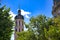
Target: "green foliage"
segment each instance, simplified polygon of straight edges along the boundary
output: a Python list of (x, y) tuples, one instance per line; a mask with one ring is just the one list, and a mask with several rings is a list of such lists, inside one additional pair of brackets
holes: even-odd
[(35, 37), (34, 33), (30, 31), (25, 32), (18, 33), (17, 32), (18, 36), (17, 40), (36, 40)]
[(12, 21), (9, 13), (10, 9), (9, 7), (7, 10), (5, 6), (4, 6), (0, 8), (0, 40), (10, 40), (12, 32), (13, 25), (13, 21)]
[(60, 40), (60, 17), (56, 18), (53, 18), (51, 22), (52, 22), (54, 23), (49, 26), (49, 30), (48, 31), (45, 29), (44, 28), (45, 33), (45, 37), (49, 40)]

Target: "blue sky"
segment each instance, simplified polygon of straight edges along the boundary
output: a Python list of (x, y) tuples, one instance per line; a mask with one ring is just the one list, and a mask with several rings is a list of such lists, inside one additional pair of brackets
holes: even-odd
[(11, 9), (11, 11), (12, 11), (16, 14), (17, 14), (17, 10), (19, 7), (20, 4), (20, 9), (22, 9), (26, 11), (31, 12), (30, 16), (35, 16), (40, 14), (45, 15), (48, 17), (51, 17), (52, 15), (52, 4), (53, 6), (52, 2), (54, 1), (50, 0), (2, 0), (2, 6), (4, 4), (5, 5)]

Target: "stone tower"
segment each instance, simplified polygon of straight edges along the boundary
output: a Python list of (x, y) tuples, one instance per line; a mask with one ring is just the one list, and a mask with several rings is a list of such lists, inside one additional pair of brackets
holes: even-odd
[(16, 23), (15, 28), (14, 39), (15, 40), (16, 40), (17, 36), (18, 37), (16, 33), (19, 32), (23, 31), (24, 29), (24, 18), (21, 14), (21, 10), (18, 10), (18, 15), (15, 16), (15, 25)]
[(60, 16), (60, 0), (53, 0), (53, 8), (52, 13), (54, 17)]

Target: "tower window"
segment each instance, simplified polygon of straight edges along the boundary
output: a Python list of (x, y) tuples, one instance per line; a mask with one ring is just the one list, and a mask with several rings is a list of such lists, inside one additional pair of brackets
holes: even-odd
[(17, 25), (17, 20), (16, 22), (16, 27)]
[(14, 30), (17, 32), (17, 29)]
[(23, 27), (23, 23), (22, 21), (22, 25)]
[(19, 27), (20, 25), (20, 20), (19, 22)]

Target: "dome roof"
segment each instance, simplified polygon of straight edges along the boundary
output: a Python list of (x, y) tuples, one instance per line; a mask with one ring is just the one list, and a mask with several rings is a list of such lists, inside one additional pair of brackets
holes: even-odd
[(18, 15), (15, 16), (15, 19), (24, 19), (24, 18), (21, 14), (21, 10), (18, 10)]

